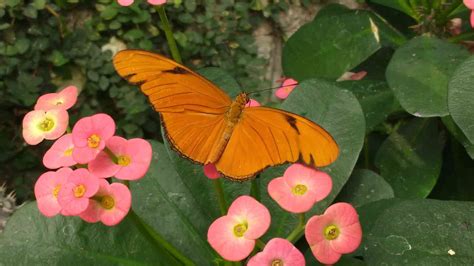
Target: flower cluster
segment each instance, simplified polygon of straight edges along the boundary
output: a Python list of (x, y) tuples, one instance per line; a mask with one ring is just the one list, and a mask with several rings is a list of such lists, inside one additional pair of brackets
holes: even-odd
[[(270, 213), (266, 207), (252, 197), (246, 196), (240, 196), (233, 202), (228, 211), (227, 215), (220, 217), (211, 224), (208, 230), (208, 243), (227, 261), (239, 261), (248, 257), (254, 249), (256, 241), (268, 230), (271, 220)], [(325, 214), (312, 216), (303, 227), (303, 224), (298, 230), (304, 231), (308, 243), (315, 258), (323, 264), (334, 264), (340, 259), (341, 255), (354, 252), (360, 244), (362, 237), (362, 231), (356, 211), (349, 203), (335, 203), (326, 209)], [(273, 179), (268, 185), (268, 193), (272, 199), (276, 201), (282, 209), (292, 213), (302, 214), (312, 209), (315, 204), (328, 196), (332, 188), (332, 179), (328, 174), (300, 164), (292, 164), (285, 172), (283, 176)], [(303, 255), (289, 240), (293, 240), (288, 237), (288, 239), (274, 238), (267, 243), (262, 251), (250, 258), (247, 265), (305, 265), (305, 259)], [(204, 169), (214, 174), (214, 169)]]
[[(168, 1), (166, 0), (147, 0), (147, 2), (151, 5), (162, 5), (166, 3)], [(117, 0), (118, 4), (122, 6), (129, 6), (133, 4), (134, 2), (134, 0)]]
[(465, 6), (471, 10), (471, 14), (470, 19), (471, 27), (473, 27), (474, 29), (474, 0), (463, 0)]
[(131, 139), (127, 140), (115, 135), (115, 122), (109, 115), (100, 113), (80, 119), (74, 126), (71, 132), (68, 127), (69, 120), (67, 110), (73, 106), (77, 100), (78, 92), (76, 87), (70, 86), (57, 93), (52, 93), (41, 96), (38, 100), (34, 110), (26, 114), (23, 120), (23, 137), (28, 144), (37, 145), (45, 139), (56, 140), (43, 157), (43, 164), (52, 171), (41, 174), (34, 187), (38, 208), (43, 215), (50, 217), (60, 214), (67, 216), (79, 216), (84, 220), (92, 223), (100, 221), (104, 224), (110, 226), (118, 224), (127, 214), (131, 206), (131, 192), (127, 186), (118, 182), (112, 183), (111, 177), (120, 180), (136, 180), (144, 176), (148, 169), (151, 162), (152, 152), (150, 143), (142, 139)]

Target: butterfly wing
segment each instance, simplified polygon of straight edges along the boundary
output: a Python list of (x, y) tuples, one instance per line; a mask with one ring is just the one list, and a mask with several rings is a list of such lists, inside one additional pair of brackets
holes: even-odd
[(156, 111), (160, 112), (163, 125), (166, 131), (166, 135), (174, 148), (182, 155), (196, 162), (207, 163), (212, 150), (216, 144), (216, 140), (220, 139), (225, 128), (225, 114), (231, 104), (231, 100), (227, 94), (208, 80), (189, 69), (161, 55), (139, 50), (125, 50), (120, 52), (115, 56), (113, 61), (115, 68), (119, 75), (125, 78), (131, 83), (140, 85), (141, 91), (145, 94)]
[(325, 166), (335, 161), (339, 153), (338, 145), (328, 132), (315, 123), (301, 116), (281, 110), (267, 107), (253, 107), (244, 109), (241, 117), (234, 129), (231, 137), (220, 159), (216, 164), (216, 168), (225, 175), (234, 179), (241, 180), (247, 179), (269, 166), (274, 166), (289, 162), (301, 162), (314, 167), (320, 167)]

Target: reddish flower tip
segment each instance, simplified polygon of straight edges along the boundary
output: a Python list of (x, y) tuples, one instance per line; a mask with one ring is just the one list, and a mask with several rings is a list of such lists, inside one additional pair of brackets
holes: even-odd
[(288, 78), (284, 80), (280, 88), (278, 88), (275, 92), (275, 96), (280, 99), (286, 99), (293, 90), (298, 84), (299, 83), (295, 80), (290, 78)]
[(210, 179), (216, 179), (221, 177), (221, 174), (218, 172), (216, 166), (215, 168), (215, 164), (210, 163), (203, 166), (203, 170), (205, 175)]

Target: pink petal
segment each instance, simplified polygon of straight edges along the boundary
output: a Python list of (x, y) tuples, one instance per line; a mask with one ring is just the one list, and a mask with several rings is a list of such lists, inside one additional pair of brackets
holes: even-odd
[(332, 224), (331, 222), (332, 222), (329, 218), (323, 215), (317, 216), (319, 215), (315, 215), (308, 220), (305, 227), (305, 237), (309, 245), (312, 246), (317, 244), (323, 241), (327, 241), (324, 235), (324, 229), (328, 226)]
[(81, 213), (79, 214), (80, 218), (87, 222), (91, 223), (95, 223), (99, 221), (100, 221), (100, 219), (99, 215), (101, 210), (100, 209), (98, 202), (94, 200), (89, 200), (89, 204), (87, 209)]
[(67, 151), (73, 149), (72, 136), (71, 134), (67, 134), (55, 141), (55, 142), (51, 147), (45, 154), (43, 158), (43, 163), (47, 168), (54, 169), (65, 166), (72, 166), (76, 164), (72, 156), (72, 153), (68, 153)]
[(131, 6), (129, 5), (133, 4), (134, 0), (117, 0), (118, 4), (122, 6)]
[(342, 229), (347, 226), (357, 223), (359, 223), (359, 220), (357, 212), (351, 204), (342, 202), (340, 202), (332, 205), (327, 208), (324, 214), (324, 216), (328, 217), (328, 218), (333, 220), (335, 224), (336, 225)]
[(166, 3), (166, 0), (148, 0), (148, 3), (152, 5), (161, 5)]
[(78, 215), (87, 209), (89, 204), (89, 198), (86, 197), (76, 198), (73, 193), (73, 189), (77, 186), (73, 183), (66, 183), (61, 189), (58, 196), (58, 201), (61, 206), (64, 210), (66, 212), (71, 215)]
[(78, 92), (76, 86), (68, 86), (58, 93), (51, 93), (40, 96), (34, 108), (36, 110), (42, 110), (46, 111), (54, 109), (62, 109), (66, 110), (72, 107), (75, 103), (77, 99)]
[(70, 109), (76, 103), (78, 94), (78, 91), (77, 87), (73, 86), (69, 86), (60, 91), (59, 93), (60, 97), (63, 101), (62, 107), (67, 110), (68, 109)]
[(108, 115), (103, 113), (99, 113), (94, 115), (90, 117), (95, 133), (101, 136), (101, 141), (105, 142), (111, 137), (115, 134), (115, 130), (116, 126), (114, 121), (112, 117)]
[(59, 213), (62, 209), (56, 197), (53, 193), (57, 186), (61, 189), (62, 186), (66, 181), (69, 175), (73, 171), (69, 168), (62, 168), (55, 172), (51, 171), (45, 173), (40, 176), (35, 184), (34, 190), (36, 199), (37, 199), (38, 208), (42, 214), (48, 217), (51, 217)]
[(465, 6), (470, 9), (474, 9), (474, 0), (463, 0)]
[(37, 102), (34, 107), (34, 110), (40, 110), (47, 111), (53, 109), (54, 109), (54, 103), (56, 103), (58, 99), (58, 93), (49, 93), (43, 95), (38, 98)]
[(235, 224), (233, 218), (228, 216), (224, 216), (219, 218), (212, 223), (209, 228), (207, 237), (210, 244), (225, 260), (232, 261), (239, 261), (244, 259), (251, 253), (254, 248), (255, 244), (255, 240), (249, 240), (244, 237), (237, 237), (233, 232)]
[(299, 196), (293, 194), (292, 189), (287, 183), (283, 177), (279, 177), (272, 180), (268, 185), (268, 192), (271, 198), (275, 200), (283, 209), (289, 212), (296, 213), (302, 213), (306, 212), (312, 208), (316, 201), (316, 197), (315, 193), (308, 192), (303, 195)]
[(116, 178), (124, 180), (136, 180), (141, 178), (145, 175), (149, 168), (152, 158), (152, 149), (151, 144), (147, 141), (143, 139), (135, 138), (127, 141), (126, 148), (125, 156), (129, 156), (131, 160), (130, 164), (126, 166), (122, 166), (121, 168), (115, 175)]
[(470, 17), (470, 23), (472, 28), (474, 28), (474, 11), (472, 11)]
[(90, 135), (94, 134), (94, 130), (91, 117), (84, 117), (77, 121), (72, 130), (73, 142), (74, 146), (77, 147), (86, 147), (88, 143), (87, 140), (88, 139)]
[(107, 140), (106, 145), (115, 155), (125, 154), (127, 150), (127, 145), (128, 141), (126, 139), (119, 136), (112, 136)]
[(362, 238), (362, 229), (360, 224), (356, 223), (346, 227), (342, 228), (338, 237), (330, 242), (331, 247), (337, 252), (343, 254), (351, 253), (355, 251), (359, 246), (361, 242)]
[(244, 106), (247, 107), (257, 107), (262, 105), (257, 101), (253, 99), (248, 100), (250, 101)]
[(45, 139), (52, 140), (56, 139), (63, 135), (63, 134), (66, 130), (68, 126), (69, 121), (69, 117), (67, 111), (60, 109), (53, 109), (55, 110), (50, 110), (46, 112), (45, 117), (46, 117), (53, 120), (55, 124), (52, 130), (45, 132)]
[(264, 205), (257, 201), (253, 198), (249, 196), (240, 196), (232, 203), (228, 210), (228, 215), (238, 220), (245, 220), (248, 224), (248, 228), (244, 235), (245, 238), (250, 239), (257, 239), (261, 237), (268, 229), (270, 225), (271, 219), (270, 214), (268, 210)]
[(73, 150), (72, 156), (75, 161), (80, 164), (85, 164), (95, 159), (100, 152), (102, 150), (97, 149), (93, 149), (86, 146), (87, 147), (75, 147)]
[(95, 159), (90, 162), (89, 161), (88, 167), (89, 171), (96, 176), (100, 178), (105, 178), (114, 176), (120, 169), (122, 167), (114, 163), (107, 153), (106, 153), (102, 151), (97, 155)]
[(57, 200), (57, 198), (52, 195), (48, 195), (37, 199), (37, 205), (39, 210), (44, 216), (48, 217), (52, 217), (60, 213), (61, 209), (62, 209)]
[(221, 174), (218, 172), (216, 167), (215, 164), (210, 163), (203, 166), (203, 168), (204, 174), (210, 179), (216, 179), (221, 177)]
[(362, 80), (367, 74), (367, 72), (365, 71), (362, 71), (355, 73), (350, 76), (350, 80), (355, 80), (353, 81)]
[(35, 145), (43, 141), (44, 137), (44, 131), (40, 130), (37, 126), (43, 119), (45, 115), (45, 112), (41, 110), (34, 110), (36, 111), (31, 111), (26, 114), (23, 119), (22, 124), (22, 131), (23, 137), (26, 143), (30, 145)]
[(273, 265), (271, 264), (276, 260), (280, 260), (284, 265), (299, 266), (305, 266), (305, 260), (303, 255), (292, 243), (285, 239), (279, 238), (274, 238), (267, 243), (263, 251), (258, 253), (253, 257), (249, 261), (247, 265), (248, 266)]
[(286, 99), (292, 91), (297, 85), (299, 83), (295, 80), (290, 78), (286, 79), (285, 79), (282, 84), (281, 87), (276, 90), (275, 95), (278, 98), (282, 99)]
[(328, 240), (324, 240), (313, 246), (310, 246), (312, 252), (316, 259), (320, 262), (324, 264), (334, 264), (340, 259), (341, 255), (341, 254), (333, 250), (330, 245)]

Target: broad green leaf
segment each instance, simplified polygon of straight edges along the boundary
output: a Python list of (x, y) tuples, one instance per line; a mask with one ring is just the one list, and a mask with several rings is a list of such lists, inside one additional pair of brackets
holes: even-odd
[(375, 52), (381, 47), (378, 29), (371, 18), (369, 12), (354, 11), (340, 14), (329, 12), (322, 16), (318, 16), (311, 22), (302, 26), (297, 32), (292, 35), (285, 45), (282, 57), (283, 65), (283, 69), (286, 76), (291, 77), (299, 81), (315, 77), (322, 78), (336, 79), (362, 62)]
[(349, 179), (338, 196), (338, 201), (342, 201), (351, 203), (354, 207), (358, 207), (371, 202), (377, 201), (383, 199), (394, 198), (394, 193), (392, 187), (381, 176), (374, 172), (370, 170), (364, 169), (359, 169), (354, 171)]
[(442, 201), (425, 199), (407, 200), (392, 199), (375, 202), (364, 206), (359, 210), (359, 215), (364, 232), (362, 245), (361, 249), (364, 255), (364, 261), (369, 265), (470, 265), (474, 260), (474, 232), (471, 225), (474, 218), (474, 204), (470, 202)]
[(138, 230), (132, 219), (128, 217), (115, 227), (109, 227), (100, 223), (92, 224), (84, 222), (78, 217), (71, 217), (57, 216), (53, 218), (47, 218), (40, 214), (34, 201), (20, 208), (9, 220), (4, 232), (0, 236), (0, 265), (73, 265), (79, 263), (85, 265), (177, 265), (177, 261), (162, 249), (156, 246)]
[(442, 117), (442, 120), (444, 124), (449, 131), (464, 147), (471, 158), (474, 159), (474, 144), (468, 140), (464, 133), (462, 131), (455, 123), (451, 116), (445, 116), (447, 117)]
[(417, 13), (412, 6), (409, 1), (405, 0), (372, 0), (371, 2), (386, 6), (400, 11), (408, 15), (417, 20), (419, 19), (420, 15), (417, 14)]
[[(338, 144), (340, 149), (339, 157), (334, 163), (327, 167), (320, 169), (326, 172), (333, 178), (333, 189), (330, 195), (324, 200), (318, 203), (309, 211), (308, 216), (322, 212), (334, 199), (348, 179), (356, 162), (363, 145), (365, 130), (365, 125), (363, 113), (359, 103), (355, 97), (351, 92), (341, 89), (333, 83), (317, 79), (313, 79), (301, 83), (283, 103), (280, 108), (303, 116), (317, 123), (327, 130), (334, 138)], [(270, 180), (276, 177), (282, 176), (285, 166), (274, 168), (270, 168), (262, 173), (261, 187), (262, 199), (264, 203), (270, 210), (272, 217), (272, 221), (270, 232), (266, 234), (266, 238), (275, 237), (286, 237), (289, 232), (293, 229), (297, 222), (297, 216), (284, 211), (268, 196), (267, 189), (267, 185)]]
[(405, 44), (396, 51), (387, 68), (386, 76), (389, 86), (394, 90), (395, 94), (403, 108), (410, 113), (416, 116), (421, 117), (446, 116), (448, 113), (447, 92), (449, 79), (458, 65), (469, 55), (468, 50), (459, 45), (454, 44), (432, 37), (416, 37)]
[(474, 75), (473, 71), (474, 63), (474, 56), (471, 56), (457, 68), (449, 83), (448, 105), (451, 116), (470, 142), (474, 144), (474, 111), (473, 107), (474, 99)]
[(393, 94), (393, 91), (388, 86), (386, 82), (369, 80), (361, 80), (359, 81), (345, 81), (338, 83), (342, 87), (352, 92), (356, 96), (360, 103), (363, 110), (366, 121), (366, 125), (368, 133), (381, 123), (393, 112), (399, 109), (399, 105)]
[[(153, 160), (146, 176), (137, 182), (131, 182), (133, 194), (133, 207), (138, 215), (142, 218), (168, 241), (199, 265), (205, 265), (217, 257), (207, 242), (207, 229), (214, 219), (218, 216), (214, 210), (218, 210), (217, 203), (217, 198), (213, 192), (210, 180), (198, 173), (190, 173), (178, 168), (169, 157), (167, 149), (160, 143), (153, 141)], [(201, 198), (208, 198), (211, 205), (205, 205)], [(210, 186), (202, 186), (206, 181)]]
[(382, 145), (376, 154), (375, 165), (379, 168), (381, 175), (392, 187), (396, 197), (405, 198), (424, 198), (430, 193), (436, 183), (440, 173), (442, 161), (442, 152), (444, 144), (441, 134), (438, 129), (437, 119), (427, 119), (415, 118), (402, 126), (391, 134)]

